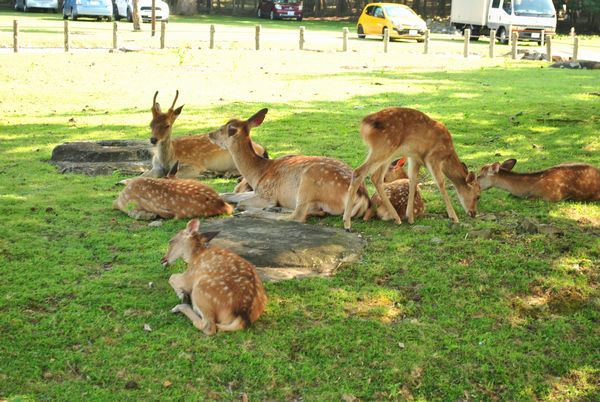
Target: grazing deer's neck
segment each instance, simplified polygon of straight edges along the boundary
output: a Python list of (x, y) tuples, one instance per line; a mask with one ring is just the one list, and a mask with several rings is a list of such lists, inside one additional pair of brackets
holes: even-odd
[(272, 162), (271, 160), (262, 158), (256, 154), (249, 136), (244, 136), (230, 145), (230, 152), (237, 168), (242, 175), (254, 189), (258, 181)]
[(525, 196), (531, 193), (534, 189), (539, 178), (535, 175), (527, 174), (520, 174), (500, 169), (497, 174), (490, 177), (493, 186), (507, 191), (516, 196)]
[(446, 177), (448, 177), (453, 183), (457, 189), (465, 188), (466, 184), (466, 177), (468, 173), (467, 171), (466, 173), (464, 167), (458, 158), (456, 154), (455, 154), (444, 162), (442, 165), (442, 171)]

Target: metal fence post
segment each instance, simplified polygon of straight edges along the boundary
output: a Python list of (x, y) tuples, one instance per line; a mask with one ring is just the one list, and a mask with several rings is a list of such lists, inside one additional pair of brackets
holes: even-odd
[(388, 51), (389, 35), (389, 31), (388, 29), (384, 29), (383, 35), (384, 49), (384, 53), (387, 53)]
[(428, 29), (426, 29), (424, 33), (424, 48), (423, 53), (427, 55), (428, 53), (429, 55), (430, 36), (430, 30)]
[(303, 26), (302, 25), (299, 29), (299, 50), (303, 50), (304, 49), (305, 39), (305, 27)]
[(260, 50), (260, 41), (261, 25), (256, 25), (255, 30), (255, 50)]
[(64, 22), (64, 48), (65, 52), (69, 52), (70, 48), (70, 39), (69, 26), (69, 22), (70, 21), (66, 20)]
[(165, 48), (165, 41), (166, 27), (166, 23), (165, 21), (161, 21), (161, 29), (160, 44), (160, 48), (163, 49)]
[(495, 52), (496, 34), (496, 30), (491, 30), (490, 33), (490, 39), (489, 52), (489, 56), (490, 58), (494, 58), (495, 56)]
[(515, 60), (517, 59), (518, 47), (518, 32), (513, 32), (512, 35), (512, 49), (511, 51), (512, 59)]
[(466, 59), (469, 55), (469, 46), (470, 42), (471, 30), (469, 29), (465, 29), (464, 32), (464, 47), (463, 54)]
[(115, 51), (118, 47), (118, 26), (117, 22), (113, 22), (113, 48)]
[(546, 38), (546, 55), (547, 61), (551, 62), (552, 60), (552, 39), (550, 35), (547, 35)]
[(342, 50), (343, 52), (347, 52), (348, 50), (348, 39), (349, 31), (347, 27), (344, 27), (343, 30), (343, 45)]
[(211, 24), (210, 27), (210, 34), (209, 45), (209, 49), (214, 49), (215, 41), (215, 26)]
[(18, 22), (19, 21), (15, 20), (13, 22), (13, 49), (16, 54), (19, 50), (19, 44), (18, 35), (19, 33)]

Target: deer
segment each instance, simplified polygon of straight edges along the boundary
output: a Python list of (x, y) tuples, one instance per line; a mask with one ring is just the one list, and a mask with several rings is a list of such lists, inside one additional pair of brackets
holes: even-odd
[(433, 177), (443, 198), (449, 218), (455, 223), (459, 221), (445, 187), (444, 176), (448, 177), (456, 188), (459, 200), (466, 212), (472, 217), (476, 216), (477, 203), (480, 197), (480, 188), (474, 173), (469, 171), (466, 165), (460, 161), (455, 151), (450, 132), (442, 123), (434, 120), (422, 112), (411, 108), (390, 107), (368, 115), (361, 121), (360, 134), (368, 149), (368, 155), (364, 163), (354, 170), (351, 184), (348, 189), (347, 201), (344, 213), (344, 229), (351, 230), (352, 206), (355, 194), (368, 175), (371, 179), (384, 205), (397, 224), (401, 224), (402, 220), (387, 196), (383, 184), (385, 173), (390, 162), (396, 155), (406, 155), (408, 162), (409, 192), (407, 206), (407, 219), (410, 224), (414, 224), (414, 202), (417, 185), (417, 178), (420, 167), (425, 165)]
[[(171, 106), (164, 114), (157, 100), (158, 90), (154, 95), (152, 109), (152, 120), (150, 124), (152, 132), (150, 141), (156, 148), (152, 161), (152, 168), (141, 175), (145, 177), (164, 177), (176, 160), (182, 165), (177, 175), (181, 178), (195, 178), (204, 171), (213, 171), (219, 173), (236, 172), (235, 165), (229, 153), (213, 144), (208, 138), (207, 134), (186, 136), (175, 138), (171, 137), (173, 125), (182, 112), (183, 106), (175, 107), (179, 94), (178, 89)], [(267, 151), (259, 144), (252, 142), (252, 148), (260, 155), (268, 157)]]
[[(308, 216), (341, 215), (346, 204), (346, 192), (351, 180), (352, 169), (345, 163), (332, 158), (317, 156), (289, 155), (273, 159), (265, 159), (255, 153), (251, 145), (250, 133), (251, 129), (261, 126), (269, 109), (260, 110), (247, 120), (233, 119), (209, 134), (209, 138), (217, 145), (230, 152), (237, 168), (254, 190), (255, 195), (237, 205), (244, 207), (264, 208), (278, 206), (294, 210), (290, 219), (304, 224)], [(367, 191), (363, 185), (356, 189), (358, 195), (349, 208), (351, 216), (362, 216), (368, 207), (369, 199)]]
[[(393, 162), (390, 166), (384, 178), (384, 190), (394, 208), (402, 218), (407, 218), (407, 207), (409, 191), (409, 180), (403, 168), (405, 162), (405, 158)], [(370, 207), (364, 215), (362, 220), (366, 221), (370, 220), (373, 216), (377, 216), (380, 220), (389, 220), (393, 219), (386, 207), (382, 203), (378, 193), (374, 193), (370, 200)], [(425, 210), (425, 205), (419, 191), (419, 185), (418, 183), (415, 195), (414, 206), (414, 216), (418, 217), (424, 214)]]
[(166, 267), (181, 258), (187, 263), (187, 271), (169, 276), (169, 283), (182, 302), (174, 307), (171, 312), (184, 314), (196, 328), (208, 335), (213, 335), (218, 331), (235, 331), (243, 329), (254, 323), (263, 312), (267, 303), (267, 297), (262, 283), (253, 264), (229, 250), (211, 246), (210, 242), (219, 232), (200, 232), (200, 223), (198, 219), (188, 221), (186, 228), (177, 233), (169, 242), (168, 250), (161, 260), (161, 264)]
[(544, 170), (528, 173), (517, 173), (512, 171), (517, 161), (516, 159), (508, 159), (501, 164), (497, 162), (483, 166), (478, 174), (477, 179), (483, 191), (495, 187), (507, 191), (516, 197), (541, 199), (554, 202), (563, 200), (600, 201), (600, 170), (592, 165), (581, 163), (569, 163), (557, 165)]
[(175, 164), (165, 178), (138, 177), (126, 180), (126, 186), (113, 203), (113, 207), (124, 212), (134, 219), (154, 219), (158, 216), (164, 219), (174, 218), (179, 219), (197, 217), (205, 217), (217, 215), (232, 215), (233, 207), (222, 200), (213, 189), (196, 180), (176, 178), (179, 164)]

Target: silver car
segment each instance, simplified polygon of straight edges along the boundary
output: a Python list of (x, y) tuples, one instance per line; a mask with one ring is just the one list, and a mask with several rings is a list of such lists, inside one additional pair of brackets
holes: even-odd
[(24, 12), (28, 12), (32, 9), (49, 9), (53, 12), (58, 12), (58, 0), (16, 0), (15, 5), (15, 10), (20, 10)]

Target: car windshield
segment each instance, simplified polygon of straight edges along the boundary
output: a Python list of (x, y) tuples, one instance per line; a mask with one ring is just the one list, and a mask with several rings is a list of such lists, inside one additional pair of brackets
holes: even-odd
[(415, 17), (416, 15), (412, 10), (404, 7), (392, 6), (384, 6), (385, 12), (387, 16), (391, 18), (396, 17)]
[(546, 16), (555, 16), (555, 10), (551, 0), (514, 0), (514, 11), (515, 15), (520, 16), (531, 16), (535, 15)]

